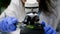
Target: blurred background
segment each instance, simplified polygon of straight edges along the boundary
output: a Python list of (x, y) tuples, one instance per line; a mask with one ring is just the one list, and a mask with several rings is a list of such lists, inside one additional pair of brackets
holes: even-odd
[[(0, 0), (0, 14), (7, 8), (10, 3), (11, 0)], [(53, 4), (55, 4), (56, 8), (55, 6), (57, 13), (58, 11), (58, 15), (60, 16), (60, 0), (52, 0)], [(57, 26), (57, 30), (56, 28), (57, 34), (60, 34), (60, 21), (59, 19), (59, 24)], [(59, 17), (59, 18), (60, 18), (60, 17)]]
[(5, 9), (6, 9), (8, 5), (9, 5), (11, 0), (0, 0), (0, 15), (4, 10)]

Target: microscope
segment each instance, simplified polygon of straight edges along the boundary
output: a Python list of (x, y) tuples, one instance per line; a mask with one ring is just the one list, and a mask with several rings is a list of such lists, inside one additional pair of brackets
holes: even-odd
[(39, 22), (40, 19), (39, 18), (38, 12), (39, 8), (38, 9), (39, 5), (38, 2), (35, 0), (27, 0), (25, 3), (25, 7), (26, 15), (24, 21), (23, 19), (23, 24), (25, 24), (25, 26), (22, 26), (21, 29), (20, 34), (44, 34), (45, 33), (44, 28), (45, 27), (41, 24)]

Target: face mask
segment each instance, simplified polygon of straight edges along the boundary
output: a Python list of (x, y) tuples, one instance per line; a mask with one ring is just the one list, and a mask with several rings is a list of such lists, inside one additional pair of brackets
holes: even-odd
[(38, 0), (28, 0), (26, 1), (24, 7), (25, 5), (25, 11), (26, 13), (33, 12), (38, 12), (39, 10), (39, 5), (37, 1)]

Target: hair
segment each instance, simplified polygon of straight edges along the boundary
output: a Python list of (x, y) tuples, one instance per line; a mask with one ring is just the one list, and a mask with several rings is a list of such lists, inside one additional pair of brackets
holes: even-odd
[(53, 8), (51, 5), (51, 1), (49, 0), (40, 0), (39, 3), (39, 10), (43, 11), (46, 15), (50, 15), (54, 13), (51, 8), (52, 7)]

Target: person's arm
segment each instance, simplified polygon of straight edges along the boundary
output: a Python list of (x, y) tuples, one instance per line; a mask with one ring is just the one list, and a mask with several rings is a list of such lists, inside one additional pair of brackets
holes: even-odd
[[(3, 29), (5, 28), (6, 29), (7, 28), (7, 29), (10, 29), (8, 27), (11, 27), (8, 24), (6, 24), (6, 22), (10, 22), (11, 21), (12, 22), (13, 19), (12, 18), (14, 18), (15, 20), (16, 16), (18, 16), (16, 15), (17, 9), (18, 9), (16, 4), (12, 2), (12, 0), (11, 1), (10, 5), (1, 13), (1, 15), (0, 15), (0, 23), (1, 25), (5, 25), (6, 24), (6, 26), (8, 25), (8, 27), (6, 27), (6, 28), (5, 27), (2, 27), (1, 31), (3, 32)], [(8, 31), (8, 30), (4, 30), (5, 33), (6, 31), (8, 32), (13, 30), (10, 30)], [(5, 20), (7, 20), (7, 19), (9, 20), (10, 19), (10, 21), (6, 21), (6, 22), (4, 22)], [(1, 26), (0, 27), (1, 28)], [(15, 18), (14, 18), (15, 17)], [(11, 19), (12, 19), (12, 20)], [(3, 22), (2, 22), (3, 21)], [(4, 22), (4, 23), (3, 23)], [(3, 24), (2, 23), (3, 23)], [(13, 23), (12, 23), (13, 24)], [(12, 27), (12, 26), (11, 26)]]
[(1, 13), (0, 18), (1, 20), (1, 18), (9, 16), (13, 17), (17, 16), (15, 14), (17, 10), (17, 5), (14, 5), (16, 4), (11, 2), (13, 1), (11, 1), (8, 7)]
[(5, 18), (5, 13), (3, 13), (5, 12), (1, 13), (0, 18), (1, 20), (4, 16)]

